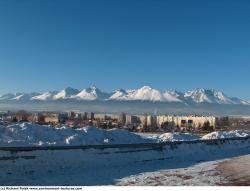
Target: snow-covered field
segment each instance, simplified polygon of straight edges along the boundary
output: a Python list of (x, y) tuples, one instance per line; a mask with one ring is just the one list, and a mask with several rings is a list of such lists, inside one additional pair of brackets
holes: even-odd
[[(89, 127), (75, 130), (75, 129), (62, 128), (58, 129), (48, 126), (41, 126), (28, 123), (24, 123), (0, 128), (0, 185), (106, 185), (154, 185), (161, 184), (158, 181), (171, 185), (193, 185), (212, 185), (221, 180), (212, 174), (217, 172), (209, 170), (198, 177), (198, 171), (205, 166), (209, 169), (213, 163), (199, 164), (202, 162), (214, 161), (250, 153), (250, 143), (249, 132), (244, 131), (216, 132), (206, 135), (202, 138), (192, 134), (172, 133), (167, 133), (159, 135), (138, 135), (121, 129), (105, 130)], [(61, 149), (47, 146), (77, 146), (80, 145), (89, 145), (86, 147), (69, 147)], [(23, 148), (31, 148), (28, 150), (10, 150), (12, 146)], [(232, 138), (247, 137), (243, 139), (219, 139), (222, 138)], [(93, 145), (105, 145), (108, 147), (98, 147)], [(205, 178), (211, 174), (211, 180)], [(209, 141), (202, 141), (205, 139), (212, 139)], [(32, 146), (39, 146), (41, 150)], [(164, 142), (167, 144), (156, 144)], [(119, 144), (126, 144), (121, 147)], [(168, 178), (166, 173), (171, 175)], [(140, 143), (150, 143), (148, 144), (138, 144)]]
[(93, 127), (86, 127), (79, 129), (73, 129), (64, 127), (62, 128), (56, 128), (49, 126), (44, 126), (35, 124), (27, 123), (21, 123), (4, 127), (0, 127), (0, 147), (9, 146), (46, 146), (85, 145), (92, 145), (125, 144), (154, 143), (170, 142), (179, 141), (191, 141), (196, 140), (215, 139), (245, 137), (250, 136), (250, 131), (241, 131), (237, 130), (233, 131), (217, 132), (213, 132), (202, 137), (189, 133), (165, 133), (157, 135), (147, 135), (131, 133), (124, 129), (118, 129), (106, 130), (100, 129)]
[(242, 156), (213, 161), (198, 163), (198, 164), (183, 168), (162, 170), (157, 171), (153, 172), (149, 172), (143, 173), (120, 179), (117, 185), (122, 186), (216, 186), (220, 185), (243, 186), (250, 186), (250, 172), (249, 168), (250, 162), (250, 155), (244, 155)]
[(129, 132), (127, 130), (121, 129), (104, 130), (93, 127), (86, 127), (79, 129), (73, 129), (64, 127), (62, 128), (56, 128), (49, 126), (45, 126), (28, 123), (19, 124), (11, 125), (7, 127), (0, 127), (0, 146), (51, 146), (55, 145), (59, 146), (72, 145), (91, 145), (114, 144), (142, 143), (145, 143), (151, 141), (140, 136)]
[[(134, 177), (148, 172), (147, 176), (153, 172), (178, 169), (183, 169), (191, 167), (202, 162), (218, 160), (250, 153), (250, 139), (242, 139), (240, 140), (213, 140), (210, 142), (201, 142), (195, 143), (191, 142), (175, 143), (161, 145), (157, 146), (153, 145), (135, 146), (137, 145), (123, 147), (107, 148), (84, 148), (60, 150), (54, 149), (23, 151), (7, 151), (0, 148), (0, 185), (84, 185), (114, 185), (118, 184), (127, 177)], [(172, 182), (173, 186), (178, 183)], [(207, 184), (205, 181), (200, 184)], [(185, 175), (188, 176), (187, 172)]]
[(128, 177), (123, 178), (118, 181), (116, 185), (121, 186), (208, 186), (212, 186), (220, 184), (225, 182), (224, 178), (217, 173), (220, 173), (216, 169), (216, 165), (221, 162), (225, 160), (214, 160), (216, 161), (205, 162), (194, 165), (189, 167), (173, 169), (162, 170), (151, 172), (142, 173)]

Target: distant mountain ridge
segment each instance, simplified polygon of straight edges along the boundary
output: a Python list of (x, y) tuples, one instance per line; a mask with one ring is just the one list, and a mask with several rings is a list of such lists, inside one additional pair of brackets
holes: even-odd
[(96, 101), (94, 100), (103, 101), (117, 101), (115, 102), (123, 101), (121, 102), (130, 101), (140, 101), (157, 102), (180, 103), (191, 105), (194, 104), (210, 103), (213, 104), (231, 104), (250, 105), (250, 102), (240, 99), (241, 98), (230, 97), (226, 95), (222, 92), (217, 90), (211, 89), (198, 88), (190, 91), (184, 92), (180, 92), (173, 90), (160, 91), (149, 86), (144, 86), (138, 89), (130, 90), (119, 89), (113, 92), (105, 92), (99, 89), (95, 85), (90, 87), (82, 90), (79, 90), (74, 88), (68, 87), (60, 91), (54, 91), (42, 93), (35, 93), (37, 92), (29, 93), (10, 93), (0, 96), (0, 102), (9, 101), (44, 101), (42, 102), (50, 101), (65, 100), (88, 101)]

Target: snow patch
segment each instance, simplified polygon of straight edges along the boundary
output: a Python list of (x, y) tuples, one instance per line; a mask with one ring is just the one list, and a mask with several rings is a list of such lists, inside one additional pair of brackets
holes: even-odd
[(42, 94), (40, 94), (31, 98), (31, 100), (38, 100), (42, 101), (51, 100), (53, 99), (53, 95), (54, 96), (59, 93), (55, 91), (56, 92), (46, 92)]
[(55, 95), (53, 97), (54, 100), (63, 99), (67, 99), (71, 98), (80, 92), (79, 91), (79, 90), (69, 87), (61, 91)]
[(172, 141), (170, 142), (177, 141), (189, 141), (196, 140), (200, 139), (200, 137), (196, 135), (189, 133), (165, 133), (157, 137), (157, 141), (159, 142), (163, 142)]
[(235, 130), (233, 131), (219, 131), (210, 133), (202, 137), (202, 139), (216, 139), (231, 138), (242, 137), (246, 137), (250, 136), (250, 131)]
[(201, 138), (197, 135), (189, 133), (166, 133), (159, 135), (149, 135), (132, 133), (124, 129), (116, 129), (106, 130), (93, 127), (85, 127), (78, 129), (69, 128), (65, 127), (59, 128), (55, 128), (51, 126), (33, 124), (31, 123), (18, 123), (5, 127), (0, 125), (0, 146), (51, 146), (55, 145), (59, 146), (74, 145), (92, 145), (115, 144), (129, 144), (152, 143), (172, 142), (179, 141), (189, 141), (211, 139), (218, 139), (240, 137), (246, 137), (250, 136), (250, 131), (240, 131), (240, 130), (225, 132), (213, 132), (206, 135)]
[(64, 127), (62, 128), (56, 128), (49, 126), (44, 126), (35, 124), (27, 123), (23, 123), (0, 128), (0, 146), (38, 146), (45, 145), (43, 146), (56, 145), (90, 145), (113, 144), (121, 144), (138, 143), (142, 143), (149, 142), (149, 139), (143, 138), (140, 136), (122, 129), (118, 129), (106, 130), (100, 129), (93, 127), (86, 127), (79, 129), (73, 129)]
[(88, 88), (83, 90), (79, 93), (76, 95), (72, 97), (75, 98), (79, 100), (90, 100), (88, 101), (95, 100), (105, 100), (109, 98), (111, 94), (103, 92), (94, 86), (92, 86)]

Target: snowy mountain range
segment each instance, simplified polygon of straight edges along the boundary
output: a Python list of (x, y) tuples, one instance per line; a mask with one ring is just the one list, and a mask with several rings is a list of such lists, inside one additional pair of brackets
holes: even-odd
[(96, 100), (101, 101), (138, 101), (161, 102), (192, 104), (210, 103), (217, 104), (231, 104), (250, 105), (250, 102), (238, 98), (226, 96), (223, 92), (212, 89), (206, 89), (200, 88), (190, 91), (184, 93), (176, 91), (171, 90), (161, 91), (152, 88), (148, 86), (143, 86), (142, 88), (131, 90), (126, 90), (120, 89), (110, 93), (104, 92), (96, 87), (92, 86), (82, 90), (75, 89), (70, 87), (64, 89), (60, 91), (54, 91), (42, 93), (19, 93), (11, 94), (11, 93), (0, 96), (0, 101), (44, 101), (68, 100), (87, 101), (92, 101)]

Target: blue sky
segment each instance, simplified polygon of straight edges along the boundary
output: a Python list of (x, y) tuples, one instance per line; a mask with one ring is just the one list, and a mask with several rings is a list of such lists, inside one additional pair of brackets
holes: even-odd
[(199, 87), (220, 89), (229, 95), (250, 99), (250, 1), (244, 0), (191, 0), (187, 1), (175, 0), (164, 1), (156, 0), (125, 0), (121, 1), (115, 0), (70, 0), (66, 1), (60, 0), (7, 0), (0, 0), (0, 93), (24, 91), (26, 92), (37, 91), (57, 90), (69, 86), (81, 89), (93, 84), (102, 89), (109, 91), (119, 88), (137, 88), (143, 85), (148, 85), (162, 90), (167, 89), (175, 89), (183, 91)]

